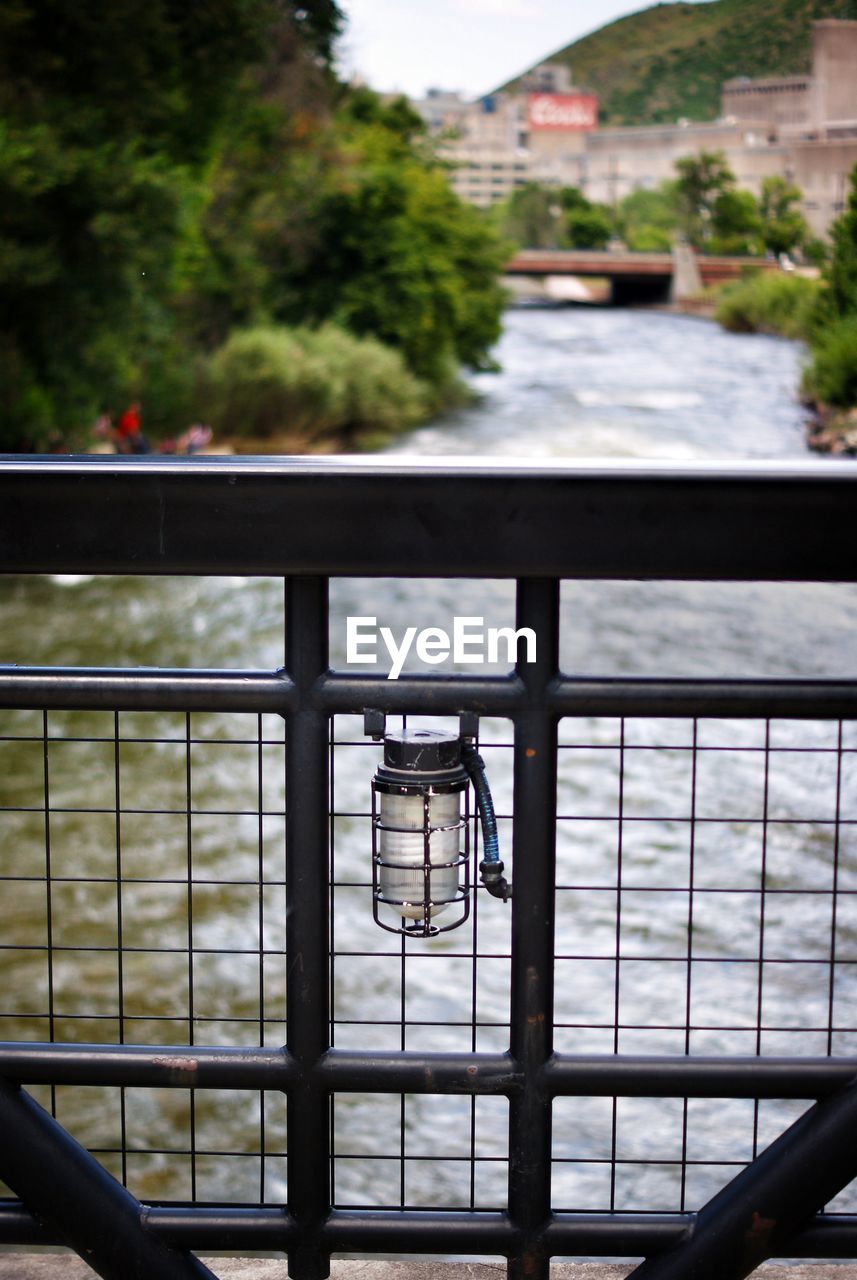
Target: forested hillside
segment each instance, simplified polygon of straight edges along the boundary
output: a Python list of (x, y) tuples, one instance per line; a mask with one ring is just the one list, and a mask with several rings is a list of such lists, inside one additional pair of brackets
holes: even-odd
[(599, 97), (601, 124), (638, 124), (672, 122), (681, 117), (697, 120), (715, 119), (719, 111), (721, 82), (739, 75), (757, 77), (801, 73), (810, 70), (811, 23), (820, 18), (857, 19), (857, 0), (709, 0), (703, 3), (668, 3), (622, 18), (555, 52), (546, 51), (543, 61), (563, 63), (570, 66), (575, 84), (595, 91)]

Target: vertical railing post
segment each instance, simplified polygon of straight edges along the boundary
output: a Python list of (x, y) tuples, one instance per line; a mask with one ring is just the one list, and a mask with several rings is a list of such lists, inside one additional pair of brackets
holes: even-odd
[(318, 1245), (318, 1234), (330, 1208), (330, 1163), (329, 1101), (326, 1091), (313, 1079), (312, 1068), (329, 1044), (328, 794), (328, 735), (326, 718), (314, 704), (314, 685), (328, 667), (327, 579), (313, 577), (291, 578), (286, 582), (286, 668), (298, 690), (297, 707), (287, 716), (286, 751), (287, 1010), (288, 1048), (301, 1068), (298, 1082), (290, 1094), (288, 1117), (288, 1196), (290, 1212), (298, 1227), (299, 1243), (288, 1252), (289, 1274), (297, 1280), (325, 1280), (330, 1270), (329, 1256)]
[(537, 637), (536, 662), (518, 661), (518, 671), (528, 692), (527, 706), (515, 722), (514, 771), (511, 1033), (511, 1052), (524, 1070), (524, 1087), (510, 1102), (509, 1214), (520, 1234), (521, 1248), (509, 1261), (509, 1280), (547, 1280), (550, 1262), (538, 1245), (551, 1210), (551, 1100), (544, 1087), (543, 1068), (552, 1051), (553, 1003), (557, 720), (547, 707), (545, 690), (558, 671), (559, 614), (559, 582), (546, 579), (520, 579), (517, 594), (517, 627), (532, 627)]

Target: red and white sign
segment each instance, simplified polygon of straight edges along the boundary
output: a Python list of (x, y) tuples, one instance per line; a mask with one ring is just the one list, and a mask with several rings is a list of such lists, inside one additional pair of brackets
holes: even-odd
[(586, 131), (596, 129), (598, 121), (597, 96), (589, 94), (571, 94), (535, 93), (528, 95), (528, 124), (531, 131)]

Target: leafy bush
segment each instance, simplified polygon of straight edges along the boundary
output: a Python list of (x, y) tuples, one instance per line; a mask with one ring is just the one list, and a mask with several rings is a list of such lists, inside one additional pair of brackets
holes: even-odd
[(509, 244), (522, 248), (551, 248), (604, 249), (615, 230), (615, 218), (609, 206), (590, 202), (578, 187), (555, 187), (531, 181), (517, 188), (505, 199), (494, 204), (488, 214), (488, 221)]
[(803, 392), (813, 399), (826, 404), (847, 407), (857, 404), (857, 313), (840, 319), (815, 335), (812, 348), (812, 361), (805, 372), (803, 382)]
[[(566, 207), (571, 210), (572, 204), (564, 200), (565, 191), (530, 180), (518, 187), (502, 200), (495, 202), (487, 212), (487, 221), (509, 245), (518, 248), (548, 248), (565, 247), (564, 224)], [(576, 193), (576, 189), (568, 187), (567, 191)]]
[(458, 198), (450, 188), (448, 171), (432, 157), (420, 120), (405, 103), (386, 104), (366, 89), (350, 91), (336, 117), (338, 157), (320, 176), (310, 208), (312, 235), (297, 253), (277, 251), (278, 266), (272, 271), (266, 312), (279, 323), (320, 325), (332, 321), (360, 336), (374, 338), (401, 352), (410, 371), (429, 383), (443, 378), (450, 359), (478, 370), (491, 365), (490, 351), (499, 338), (505, 294), (498, 278), (509, 253), (479, 210)]
[(304, 431), (330, 422), (333, 412), (333, 395), (320, 366), (306, 357), (293, 332), (284, 329), (256, 328), (235, 332), (212, 357), (208, 364), (207, 416), (216, 428), (229, 434), (266, 437), (288, 428)]
[(735, 332), (763, 332), (791, 338), (807, 339), (810, 335), (814, 310), (820, 289), (818, 281), (795, 275), (765, 271), (742, 279), (724, 288), (715, 311), (715, 319), (728, 330)]
[(423, 385), (408, 371), (400, 354), (371, 338), (356, 338), (331, 323), (317, 330), (260, 327), (234, 332), (208, 362), (203, 396), (209, 419), (219, 432), (237, 437), (268, 438), (281, 434), (303, 438), (309, 443), (347, 436), (353, 439), (369, 432), (389, 434), (418, 422), (426, 413), (427, 399)]
[(857, 313), (857, 164), (851, 171), (849, 192), (845, 210), (831, 226), (831, 256), (825, 272), (825, 301), (832, 313), (841, 316)]
[(857, 165), (852, 171), (846, 211), (832, 224), (830, 257), (825, 265), (813, 308), (810, 339), (811, 360), (803, 375), (802, 390), (807, 398), (824, 404), (849, 408), (857, 404)]
[(763, 179), (759, 209), (762, 223), (762, 232), (765, 248), (776, 255), (793, 252), (806, 245), (810, 237), (809, 227), (798, 207), (802, 197), (800, 188), (778, 175), (769, 175)]
[(830, 247), (825, 241), (818, 237), (814, 237), (810, 236), (805, 242), (803, 246), (803, 254), (805, 259), (814, 266), (822, 267), (828, 262), (830, 255)]
[(606, 248), (613, 231), (612, 222), (602, 208), (594, 205), (587, 209), (573, 210), (567, 217), (566, 232), (571, 248), (600, 250)]
[(337, 406), (341, 415), (339, 427), (358, 443), (365, 444), (378, 441), (420, 421), (428, 415), (428, 389), (407, 369), (400, 353), (372, 338), (357, 338), (334, 324), (327, 324), (316, 331), (298, 330), (297, 337), (306, 352), (319, 362), (331, 384), (335, 383)]
[(630, 250), (642, 252), (669, 252), (676, 237), (678, 226), (676, 183), (667, 180), (654, 189), (641, 188), (624, 197), (618, 209), (618, 230)]
[(713, 203), (710, 233), (706, 238), (705, 251), (714, 254), (760, 255), (764, 250), (758, 202), (750, 192), (727, 187), (716, 196)]
[(666, 253), (671, 252), (675, 235), (665, 229), (648, 223), (642, 223), (630, 228), (625, 238), (625, 242), (629, 250), (636, 252), (657, 253)]

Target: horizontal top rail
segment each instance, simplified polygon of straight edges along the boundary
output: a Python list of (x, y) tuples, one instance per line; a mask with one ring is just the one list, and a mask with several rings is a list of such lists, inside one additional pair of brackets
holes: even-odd
[[(192, 670), (171, 668), (46, 668), (0, 663), (0, 707), (133, 711), (174, 710), (178, 705), (187, 711), (224, 710), (286, 714), (296, 707), (298, 690), (285, 671)], [(707, 679), (632, 677), (575, 678), (557, 676), (546, 689), (546, 704), (552, 711), (563, 715), (831, 719), (857, 719), (857, 680)], [(475, 677), (454, 673), (440, 681), (430, 673), (406, 675), (393, 682), (382, 676), (333, 671), (321, 676), (314, 685), (314, 701), (327, 712), (361, 714), (368, 704), (391, 715), (420, 706), (434, 714), (456, 714), (466, 707), (477, 707), (483, 714), (514, 715), (526, 705), (527, 693), (523, 681), (515, 675)]]
[[(550, 1096), (583, 1096), (816, 1099), (857, 1082), (857, 1059), (850, 1057), (784, 1057), (645, 1055), (622, 1054), (569, 1056), (553, 1054), (543, 1069), (543, 1083)], [(299, 1082), (298, 1064), (286, 1048), (252, 1047), (109, 1045), (24, 1042), (0, 1042), (0, 1077), (17, 1083), (176, 1088), (293, 1089)], [(516, 1095), (526, 1083), (522, 1066), (506, 1053), (430, 1053), (328, 1050), (313, 1064), (312, 1073), (329, 1092)]]
[(0, 458), (0, 571), (9, 573), (232, 574), (488, 577), (651, 578), (712, 580), (857, 581), (857, 463), (646, 463), (599, 461), (569, 464), (395, 457), (211, 459)]

